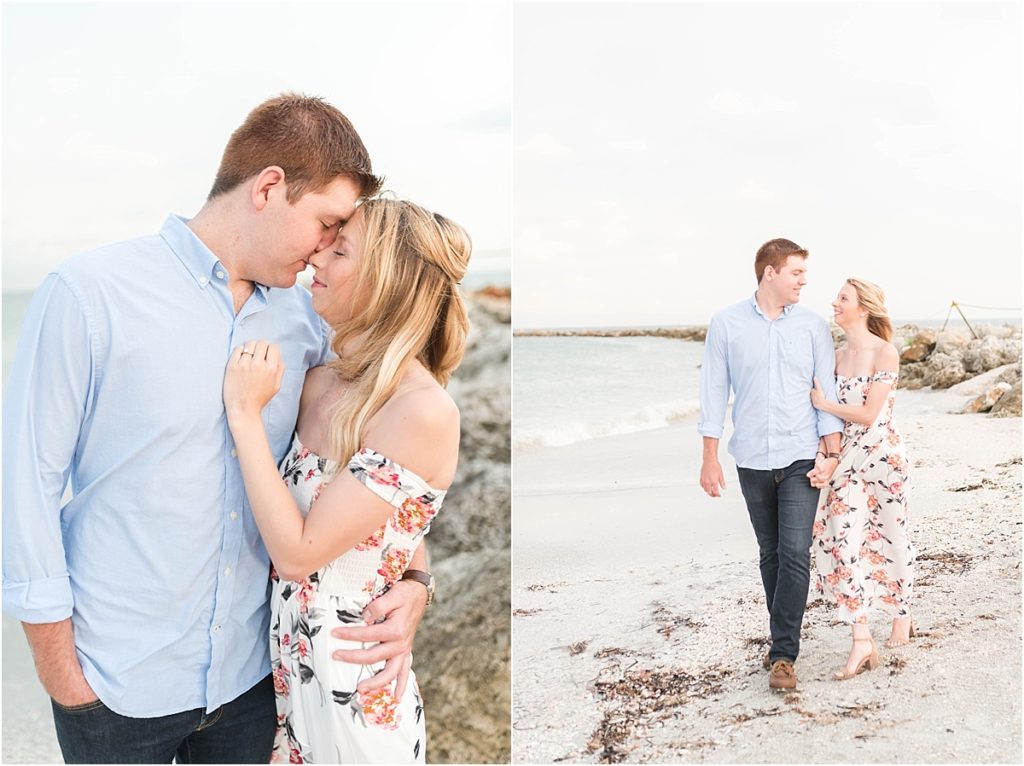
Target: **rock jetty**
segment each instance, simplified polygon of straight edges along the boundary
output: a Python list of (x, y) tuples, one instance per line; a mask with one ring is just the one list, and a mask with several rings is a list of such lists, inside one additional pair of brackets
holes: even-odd
[(515, 337), (657, 337), (704, 342), (707, 330), (706, 326), (686, 326), (688, 327), (600, 329), (519, 329), (514, 332)]
[(1021, 416), (1021, 328), (1008, 325), (982, 325), (974, 327), (974, 334), (965, 329), (947, 329), (943, 331), (906, 324), (896, 330), (893, 342), (901, 350), (900, 387), (911, 389), (925, 388), (944, 389), (969, 397), (961, 411), (965, 413), (989, 412), (996, 417)]

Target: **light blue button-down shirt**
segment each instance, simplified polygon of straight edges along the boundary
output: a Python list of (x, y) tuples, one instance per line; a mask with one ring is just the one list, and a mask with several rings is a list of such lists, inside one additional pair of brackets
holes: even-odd
[(730, 389), (734, 392), (732, 419), (734, 430), (728, 449), (739, 467), (763, 470), (783, 468), (798, 460), (813, 459), (817, 450), (819, 437), (842, 431), (844, 421), (812, 407), (809, 396), (816, 375), (830, 400), (835, 401), (835, 357), (833, 341), (828, 325), (821, 317), (795, 304), (786, 307), (776, 320), (769, 320), (752, 297), (718, 312), (712, 319), (708, 329), (700, 379), (700, 418), (698, 429), (701, 435), (721, 439)]
[[(78, 656), (88, 682), (107, 707), (129, 717), (153, 717), (196, 708), (214, 709), (240, 695), (268, 674), (268, 558), (249, 507), (222, 401), (223, 374), (232, 347), (264, 337), (280, 344), (286, 370), (280, 391), (262, 412), (272, 449), (279, 461), (290, 443), (305, 371), (324, 362), (329, 350), (329, 330), (312, 310), (309, 294), (303, 288), (271, 289), (258, 285), (237, 316), (227, 284), (228, 270), (186, 225), (187, 220), (171, 216), (159, 233), (74, 256), (48, 275), (28, 307), (5, 395), (3, 431), (3, 609), (16, 619), (32, 623), (56, 622), (71, 616)], [(74, 496), (63, 508), (59, 504), (69, 476)]]

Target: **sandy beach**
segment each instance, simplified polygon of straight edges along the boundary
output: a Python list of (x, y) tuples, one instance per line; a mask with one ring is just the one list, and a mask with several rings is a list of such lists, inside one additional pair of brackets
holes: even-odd
[[(883, 666), (842, 684), (830, 679), (849, 648), (849, 631), (812, 589), (804, 623), (796, 693), (772, 693), (760, 661), (767, 644), (768, 621), (757, 566), (756, 544), (730, 461), (722, 448), (727, 485), (724, 498), (708, 499), (697, 486), (701, 444), (692, 420), (656, 430), (600, 438), (515, 454), (513, 553), (513, 750), (515, 762), (905, 762), (962, 763), (1021, 762), (1021, 676), (1021, 419), (948, 414), (967, 398), (947, 391), (899, 391), (896, 415), (912, 461), (911, 517), (918, 554), (915, 620), (921, 635), (903, 650), (880, 649)], [(876, 640), (888, 636), (888, 623), (881, 614), (871, 621)]]

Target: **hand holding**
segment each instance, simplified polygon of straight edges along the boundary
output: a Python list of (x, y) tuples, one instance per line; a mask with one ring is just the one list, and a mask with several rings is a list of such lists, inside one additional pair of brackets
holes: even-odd
[(374, 676), (361, 681), (356, 688), (361, 692), (368, 692), (396, 681), (396, 696), (400, 699), (406, 685), (411, 665), (411, 652), (416, 631), (426, 607), (427, 590), (418, 582), (402, 580), (397, 582), (383, 595), (368, 604), (363, 613), (366, 626), (339, 627), (331, 630), (334, 637), (357, 642), (380, 642), (367, 649), (337, 650), (331, 655), (334, 660), (360, 664), (371, 664), (385, 660), (385, 667)]
[(284, 371), (277, 345), (261, 340), (255, 343), (249, 342), (233, 350), (226, 369), (223, 390), (223, 397), (229, 422), (239, 417), (258, 416), (264, 407), (279, 390)]
[(837, 458), (824, 458), (819, 454), (816, 459), (814, 468), (807, 473), (811, 486), (816, 488), (821, 489), (827, 486), (838, 464)]

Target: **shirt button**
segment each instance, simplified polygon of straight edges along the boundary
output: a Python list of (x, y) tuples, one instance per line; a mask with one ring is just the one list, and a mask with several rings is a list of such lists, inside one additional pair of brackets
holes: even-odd
[(212, 630), (213, 633), (217, 633), (220, 631), (221, 627), (220, 625), (215, 625)]
[(217, 277), (223, 279), (225, 275), (226, 274), (222, 271), (217, 271), (216, 274)]
[(226, 567), (224, 570), (224, 574), (225, 576), (229, 576), (231, 574), (231, 570), (232, 571), (230, 567)]
[(237, 450), (234, 448), (232, 448), (230, 453), (232, 457), (237, 457)]
[(238, 516), (237, 512), (232, 511), (230, 514), (230, 518), (232, 521), (236, 520)]
[(205, 286), (208, 282), (208, 278), (204, 277), (201, 277), (199, 281), (200, 281), (200, 284)]

